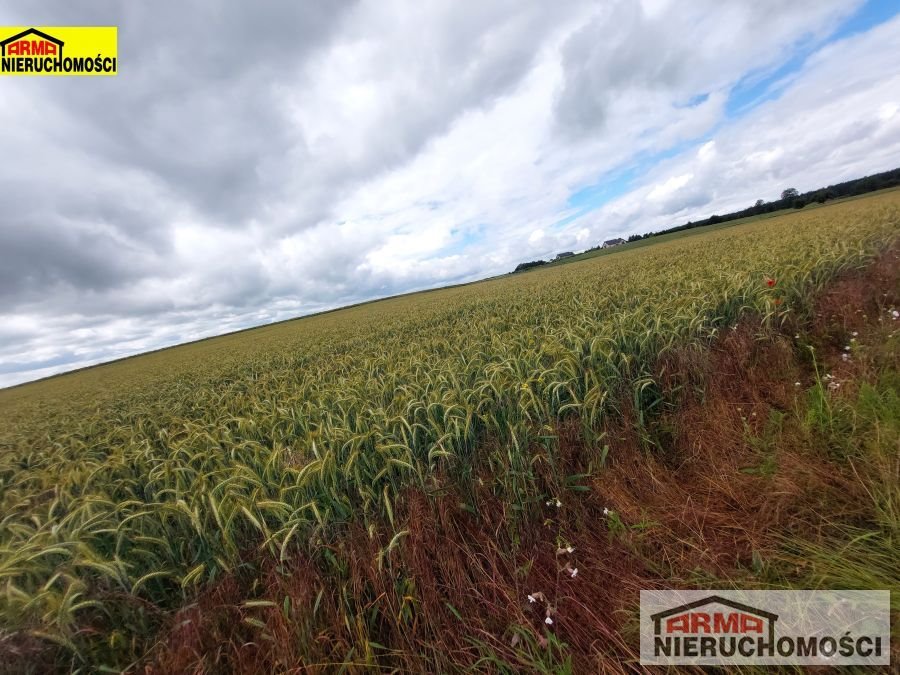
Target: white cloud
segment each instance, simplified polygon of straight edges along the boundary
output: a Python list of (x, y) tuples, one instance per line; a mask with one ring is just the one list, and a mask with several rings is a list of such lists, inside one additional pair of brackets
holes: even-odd
[(757, 198), (774, 199), (787, 186), (804, 190), (896, 167), (900, 140), (900, 120), (888, 114), (900, 88), (900, 73), (891, 54), (891, 45), (900, 41), (900, 20), (896, 19), (867, 33), (830, 46), (812, 59), (781, 98), (761, 106), (745, 117), (722, 128), (716, 135), (714, 162), (698, 154), (685, 153), (658, 168), (652, 183), (666, 185), (689, 173), (695, 174), (694, 184), (712, 196), (688, 214), (695, 217), (748, 205)]
[(670, 177), (663, 182), (654, 186), (647, 195), (648, 200), (656, 202), (660, 202), (668, 198), (689, 183), (693, 177), (692, 172), (680, 175)]
[(716, 155), (716, 150), (715, 141), (711, 140), (701, 145), (697, 152), (697, 158), (703, 162), (708, 162), (713, 160)]
[[(122, 24), (120, 39), (132, 62), (119, 78), (104, 82), (22, 79), (5, 83), (0, 105), (0, 151), (21, 161), (0, 167), (5, 206), (0, 221), (0, 385), (104, 359), (367, 298), (501, 273), (526, 259), (585, 248), (612, 236), (653, 230), (776, 196), (786, 185), (805, 189), (892, 167), (900, 153), (896, 46), (900, 41), (900, 20), (817, 50), (802, 69), (778, 83), (780, 96), (731, 121), (725, 112), (734, 86), (767, 76), (801, 44), (815, 45), (860, 4), (840, 1), (674, 3), (662, 0), (531, 5), (499, 0), (480, 4), (363, 2), (320, 9), (272, 4), (264, 15), (219, 13), (220, 33), (201, 44), (194, 70), (177, 69), (178, 59), (212, 8), (182, 8), (177, 26), (160, 10), (109, 3), (87, 15), (67, 3), (41, 5), (48, 18)], [(597, 211), (569, 199), (574, 192), (634, 167), (636, 182)], [(252, 58), (231, 53), (231, 39), (256, 21), (274, 27), (270, 43)], [(21, 23), (8, 7), (0, 12), (4, 24)], [(649, 170), (644, 163), (659, 152), (669, 157)]]
[(900, 110), (900, 105), (892, 100), (881, 105), (878, 110), (878, 116), (880, 120), (885, 121), (889, 120), (897, 114), (898, 110)]

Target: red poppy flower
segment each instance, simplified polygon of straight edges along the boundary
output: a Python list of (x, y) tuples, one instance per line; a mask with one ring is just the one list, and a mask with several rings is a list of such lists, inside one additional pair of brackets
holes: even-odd
[(776, 280), (769, 277), (766, 281), (767, 286), (771, 288), (775, 286), (776, 284)]

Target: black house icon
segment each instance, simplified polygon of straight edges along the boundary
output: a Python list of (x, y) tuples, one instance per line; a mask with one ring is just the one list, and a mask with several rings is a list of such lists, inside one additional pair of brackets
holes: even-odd
[(7, 47), (30, 35), (34, 35), (44, 40), (54, 43), (57, 47), (57, 56), (61, 58), (64, 42), (41, 31), (34, 28), (33, 27), (0, 41), (0, 56), (7, 56)]
[(745, 613), (757, 616), (768, 621), (768, 634), (770, 643), (774, 645), (774, 626), (778, 618), (777, 614), (760, 609), (715, 595), (711, 595), (693, 602), (685, 604), (651, 615), (655, 634), (660, 635), (662, 619), (678, 615), (699, 607), (714, 603), (723, 605)]

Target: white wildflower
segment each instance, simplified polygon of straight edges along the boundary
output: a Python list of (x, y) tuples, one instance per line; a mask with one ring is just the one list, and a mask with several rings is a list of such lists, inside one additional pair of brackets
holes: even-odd
[(610, 511), (608, 508), (604, 507), (603, 511), (603, 515), (606, 516), (608, 516), (610, 512)]
[(848, 345), (844, 347), (844, 351), (850, 351), (851, 348), (850, 345)]
[(853, 337), (857, 337), (858, 335), (858, 331), (853, 331), (852, 334)]
[(578, 575), (578, 568), (575, 568), (570, 571), (570, 574), (573, 579), (574, 578)]
[(556, 508), (560, 508), (562, 506), (562, 502), (557, 498), (555, 504)]
[(842, 355), (842, 360), (844, 361), (848, 361), (850, 357), (849, 358), (849, 354), (845, 353), (843, 354)]
[(529, 602), (529, 603), (534, 604), (536, 601), (535, 597), (533, 595), (529, 594), (528, 596), (527, 594), (527, 598)]
[(545, 623), (548, 625), (552, 625), (553, 623), (553, 619), (548, 615), (545, 619)]
[(899, 310), (892, 310), (891, 312), (892, 318), (893, 320), (897, 320), (900, 316), (900, 312), (897, 311)]
[(796, 383), (795, 381), (795, 386), (799, 387), (800, 385), (801, 387), (801, 382), (797, 381)]
[(574, 552), (575, 548), (571, 546), (567, 546), (566, 548), (566, 552), (570, 554)]

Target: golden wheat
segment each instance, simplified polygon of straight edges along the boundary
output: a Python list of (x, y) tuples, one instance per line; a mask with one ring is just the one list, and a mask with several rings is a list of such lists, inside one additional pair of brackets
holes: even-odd
[(864, 264), (898, 234), (900, 191), (873, 197), (691, 236), (658, 245), (469, 286), (402, 297), (202, 342), (80, 372), (0, 393), (4, 423), (0, 438), (0, 616), (7, 631), (26, 630), (84, 659), (93, 639), (80, 628), (99, 613), (124, 627), (106, 638), (114, 650), (140, 626), (125, 597), (167, 608), (179, 605), (198, 586), (233, 569), (249, 546), (283, 561), (295, 547), (314, 547), (346, 522), (387, 523), (397, 531), (388, 550), (402, 544), (401, 523), (395, 523), (396, 500), (407, 485), (431, 492), (450, 479), (463, 486), (475, 479), (474, 465), (489, 466), (494, 491), (519, 510), (542, 498), (533, 480), (530, 449), (537, 443), (553, 450), (553, 425), (565, 416), (577, 419), (587, 439), (599, 445), (601, 421), (627, 393), (642, 410), (658, 398), (653, 365), (672, 348), (705, 344), (745, 314), (771, 325), (807, 311), (814, 292), (840, 271)]

